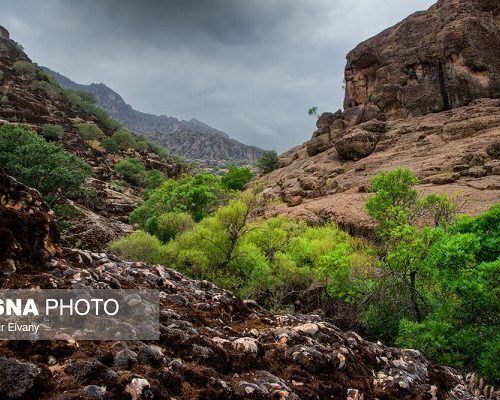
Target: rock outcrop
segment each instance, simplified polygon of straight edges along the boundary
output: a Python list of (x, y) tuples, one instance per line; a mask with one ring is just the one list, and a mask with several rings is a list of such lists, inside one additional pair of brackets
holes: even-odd
[(164, 146), (170, 150), (173, 154), (193, 160), (208, 161), (212, 160), (253, 162), (261, 157), (263, 150), (257, 147), (243, 144), (231, 138), (225, 133), (195, 119), (187, 120), (179, 120), (174, 117), (144, 113), (136, 110), (126, 103), (120, 95), (102, 83), (86, 85), (79, 84), (56, 72), (44, 67), (44, 70), (54, 76), (62, 87), (86, 91), (92, 93), (95, 97), (98, 105), (116, 119), (132, 130), (140, 133), (153, 142)]
[(267, 215), (286, 214), (315, 223), (334, 220), (352, 232), (370, 236), (373, 223), (363, 210), (370, 179), (379, 172), (401, 167), (408, 168), (421, 179), (418, 191), (447, 194), (466, 204), (462, 211), (474, 214), (482, 212), (500, 199), (499, 153), (500, 127), (500, 60), (497, 50), (500, 46), (500, 4), (491, 0), (440, 0), (427, 11), (415, 13), (394, 26), (363, 42), (348, 54), (345, 71), (346, 91), (343, 111), (322, 114), (310, 141), (295, 147), (280, 156), (279, 169), (260, 178), (265, 187), (265, 193), (269, 198), (282, 200), (285, 204), (272, 203), (266, 210)]
[[(27, 269), (18, 270), (7, 277), (0, 275), (0, 285), (4, 288), (31, 287), (52, 288), (148, 288), (160, 290), (160, 340), (153, 342), (129, 341), (108, 341), (98, 342), (78, 341), (70, 337), (62, 341), (3, 342), (0, 348), (0, 394), (5, 400), (22, 399), (73, 399), (180, 399), (292, 399), (299, 400), (327, 398), (356, 399), (475, 399), (485, 391), (491, 390), (480, 385), (468, 388), (466, 380), (451, 368), (435, 366), (414, 350), (393, 348), (364, 340), (354, 332), (344, 332), (315, 315), (274, 315), (265, 311), (252, 301), (244, 301), (206, 281), (191, 280), (173, 270), (160, 266), (122, 261), (113, 256), (73, 249), (63, 249), (64, 257), (56, 253), (35, 263), (39, 270)], [(1, 174), (3, 203), (16, 204), (32, 190)], [(30, 230), (31, 207), (18, 207), (19, 221), (28, 223), (17, 228)], [(50, 222), (48, 207), (43, 203), (38, 206), (39, 219)]]
[(396, 25), (361, 43), (347, 55), (347, 64), (345, 68), (346, 90), (344, 108), (358, 107), (359, 113), (367, 106), (391, 119), (426, 114), (463, 106), (478, 98), (500, 96), (500, 58), (498, 54), (500, 43), (499, 3), (494, 0), (440, 0), (427, 11), (414, 13)]
[(54, 222), (54, 213), (43, 201), (40, 195), (36, 190), (29, 188), (3, 173), (0, 166), (0, 273), (10, 275), (27, 265), (32, 265), (55, 256), (60, 252), (58, 245), (59, 235)]
[[(464, 204), (461, 211), (475, 215), (485, 211), (500, 200), (500, 162), (498, 150), (500, 141), (500, 99), (481, 99), (473, 101), (470, 105), (443, 112), (416, 117), (383, 122), (374, 120), (335, 133), (337, 138), (336, 145), (314, 156), (309, 156), (309, 143), (297, 146), (280, 156), (282, 167), (258, 179), (264, 186), (266, 196), (283, 202), (272, 202), (266, 208), (266, 215), (287, 215), (317, 223), (334, 220), (353, 233), (369, 236), (372, 231), (372, 221), (364, 211), (364, 204), (369, 195), (367, 191), (371, 178), (380, 172), (402, 167), (408, 168), (421, 179), (417, 188), (422, 194), (435, 193), (446, 194)], [(384, 132), (369, 132), (364, 129), (372, 124), (384, 128)], [(371, 140), (362, 141), (366, 137)], [(372, 137), (363, 135), (377, 135)]]

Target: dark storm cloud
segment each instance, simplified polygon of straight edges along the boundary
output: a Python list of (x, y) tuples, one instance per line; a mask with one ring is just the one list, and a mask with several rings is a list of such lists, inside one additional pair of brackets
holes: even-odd
[(305, 112), (314, 104), (321, 110), (335, 110), (341, 106), (343, 96), (342, 83), (346, 52), (359, 42), (395, 23), (410, 13), (429, 7), (433, 0), (402, 1), (398, 0), (359, 0), (355, 2), (327, 0), (185, 0), (181, 1), (127, 0), (25, 0), (1, 1), (0, 23), (9, 29), (13, 38), (23, 44), (32, 59), (82, 83), (104, 82), (122, 95), (129, 104), (142, 111), (170, 115), (185, 119), (195, 117), (246, 143), (283, 150), (306, 140), (314, 129), (314, 122)]

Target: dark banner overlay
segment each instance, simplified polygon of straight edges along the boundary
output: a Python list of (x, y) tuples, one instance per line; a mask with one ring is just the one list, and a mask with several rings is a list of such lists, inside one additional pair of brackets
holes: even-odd
[(10, 289), (0, 291), (0, 340), (159, 340), (159, 290), (123, 290), (77, 289), (73, 290), (49, 289)]

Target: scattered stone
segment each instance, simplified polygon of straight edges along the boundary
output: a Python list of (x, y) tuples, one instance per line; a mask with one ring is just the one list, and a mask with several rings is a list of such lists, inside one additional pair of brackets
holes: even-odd
[(84, 388), (84, 392), (86, 396), (87, 399), (92, 400), (106, 400), (106, 389), (103, 387), (98, 386), (94, 385), (89, 385), (85, 387)]
[(313, 323), (307, 323), (302, 325), (301, 325), (291, 328), (296, 332), (303, 333), (309, 335), (314, 335), (319, 331), (319, 327), (317, 324)]
[(11, 358), (0, 357), (0, 397), (7, 400), (22, 399), (31, 399), (38, 398), (48, 390), (48, 381), (50, 374), (46, 369), (44, 370), (40, 367), (32, 363), (23, 363)]

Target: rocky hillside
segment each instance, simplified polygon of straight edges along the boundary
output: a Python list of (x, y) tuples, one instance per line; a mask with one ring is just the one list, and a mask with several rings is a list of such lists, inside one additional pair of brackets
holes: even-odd
[(309, 141), (292, 149), (281, 155), (279, 169), (261, 178), (269, 197), (279, 199), (284, 203), (268, 207), (268, 214), (284, 213), (316, 222), (333, 219), (353, 232), (369, 235), (372, 223), (363, 211), (370, 179), (381, 171), (407, 166), (420, 180), (418, 191), (425, 193), (441, 193), (456, 197), (464, 212), (478, 214), (500, 200), (500, 58), (497, 50), (500, 46), (500, 7), (497, 1), (441, 0), (425, 12), (417, 12), (394, 26), (360, 44), (348, 54), (345, 72), (346, 90), (343, 111), (322, 114), (316, 123), (317, 129)]
[(81, 216), (72, 221), (73, 226), (64, 236), (65, 243), (98, 250), (105, 248), (107, 243), (131, 231), (131, 227), (127, 224), (129, 212), (135, 208), (142, 201), (138, 192), (131, 188), (123, 190), (112, 183), (117, 177), (113, 169), (117, 162), (127, 157), (136, 157), (149, 169), (158, 169), (168, 176), (175, 177), (181, 173), (181, 165), (163, 158), (148, 150), (142, 152), (128, 151), (120, 151), (115, 154), (108, 153), (99, 146), (93, 145), (89, 147), (80, 137), (75, 125), (82, 122), (87, 122), (99, 125), (105, 135), (111, 135), (112, 131), (99, 123), (96, 117), (65, 101), (62, 95), (43, 77), (31, 72), (23, 73), (15, 70), (14, 63), (21, 61), (30, 62), (29, 58), (18, 44), (9, 38), (7, 32), (6, 36), (0, 36), (0, 69), (2, 76), (0, 83), (0, 125), (10, 122), (28, 125), (39, 133), (44, 124), (60, 124), (64, 129), (64, 135), (56, 142), (86, 161), (92, 168), (94, 176), (86, 182), (85, 188), (92, 197), (88, 202), (69, 202), (80, 211)]
[(387, 399), (475, 399), (482, 395), (491, 396), (491, 388), (485, 387), (472, 375), (466, 379), (450, 368), (435, 366), (414, 350), (392, 348), (366, 341), (354, 332), (342, 332), (331, 324), (314, 315), (271, 315), (251, 301), (244, 301), (206, 281), (191, 280), (172, 270), (156, 265), (126, 262), (106, 254), (60, 247), (53, 214), (35, 190), (29, 188), (0, 172), (0, 256), (2, 271), (0, 282), (2, 288), (153, 288), (161, 291), (160, 340), (154, 342), (128, 341), (78, 341), (71, 337), (59, 341), (2, 342), (0, 346), (0, 397), (7, 400), (20, 399), (70, 400), (85, 399), (180, 399), (186, 400), (203, 399), (321, 399), (334, 398), (354, 400)]
[(79, 84), (56, 72), (44, 67), (44, 70), (53, 75), (62, 87), (81, 90), (92, 93), (96, 98), (98, 105), (112, 116), (133, 131), (140, 133), (153, 142), (167, 147), (173, 154), (195, 160), (233, 160), (238, 161), (253, 162), (260, 158), (263, 150), (254, 146), (245, 145), (231, 138), (225, 133), (195, 119), (187, 121), (162, 115), (158, 116), (137, 111), (127, 104), (120, 95), (102, 83), (86, 85)]

